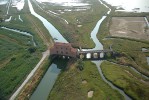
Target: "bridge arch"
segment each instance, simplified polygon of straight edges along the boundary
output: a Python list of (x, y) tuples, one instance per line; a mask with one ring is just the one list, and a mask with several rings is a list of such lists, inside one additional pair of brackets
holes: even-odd
[(86, 59), (91, 59), (92, 55), (91, 53), (87, 53), (86, 55)]

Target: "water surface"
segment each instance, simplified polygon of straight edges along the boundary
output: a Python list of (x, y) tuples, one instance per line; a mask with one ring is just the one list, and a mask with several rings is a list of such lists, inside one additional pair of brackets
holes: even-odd
[(1, 5), (7, 4), (8, 0), (1, 0), (0, 2), (0, 6)]
[(63, 6), (68, 6), (66, 7), (71, 6), (86, 6), (90, 5), (90, 4), (83, 2), (81, 1), (83, 0), (35, 0), (41, 3), (43, 2), (47, 2), (60, 5)]
[(55, 64), (51, 64), (51, 65), (45, 74), (38, 86), (35, 91), (32, 95), (30, 99), (31, 100), (47, 100), (49, 94), (58, 76), (61, 70), (57, 68), (57, 65)]
[(60, 33), (55, 27), (44, 18), (36, 13), (33, 8), (32, 4), (31, 4), (30, 0), (28, 0), (29, 7), (31, 14), (38, 18), (41, 22), (42, 21), (43, 24), (49, 32), (50, 36), (51, 35), (55, 42), (59, 42), (68, 43), (67, 41)]
[(149, 66), (149, 57), (145, 57), (147, 58), (147, 62)]
[(113, 6), (123, 7), (121, 8), (125, 9), (121, 11), (132, 11), (145, 12), (149, 12), (149, 0), (102, 0), (105, 1), (109, 4)]

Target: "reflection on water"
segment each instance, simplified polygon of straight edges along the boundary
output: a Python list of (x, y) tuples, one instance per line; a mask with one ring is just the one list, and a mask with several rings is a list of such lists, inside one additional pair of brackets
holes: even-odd
[(3, 5), (7, 3), (9, 1), (5, 0), (0, 0), (0, 5)]
[(32, 4), (31, 4), (30, 0), (28, 0), (28, 3), (31, 14), (38, 18), (41, 22), (42, 20), (42, 22), (45, 27), (49, 32), (53, 38), (55, 42), (59, 42), (68, 43), (67, 41), (60, 33), (55, 27), (44, 18), (36, 13), (33, 8)]
[(11, 21), (12, 17), (11, 15), (8, 19), (5, 19), (5, 22), (7, 22)]
[(135, 11), (133, 10), (140, 12), (149, 12), (149, 0), (102, 0), (105, 1), (113, 6), (117, 6), (121, 7), (125, 9), (125, 11)]
[[(145, 52), (149, 50), (145, 48), (142, 48), (142, 52)], [(148, 65), (149, 65), (149, 57), (146, 57)]]
[(16, 10), (20, 10), (19, 11), (23, 9), (25, 2), (24, 4), (24, 0), (18, 0), (20, 1), (14, 0), (12, 2), (12, 4), (13, 6), (11, 7), (16, 7), (18, 9)]
[(82, 3), (82, 0), (35, 0), (41, 3), (42, 2), (47, 2), (57, 4), (63, 6), (88, 6), (90, 4), (86, 3)]
[(149, 66), (149, 57), (145, 57), (147, 58), (147, 62)]
[(62, 69), (58, 69), (56, 64), (51, 64), (51, 65), (42, 79), (40, 83), (31, 97), (30, 100), (47, 100), (49, 94), (58, 76), (61, 70)]

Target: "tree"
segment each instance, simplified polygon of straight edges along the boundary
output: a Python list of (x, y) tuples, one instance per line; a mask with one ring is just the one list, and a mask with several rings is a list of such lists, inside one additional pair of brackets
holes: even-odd
[(31, 47), (27, 50), (31, 53), (33, 53), (37, 50), (36, 49), (35, 47)]

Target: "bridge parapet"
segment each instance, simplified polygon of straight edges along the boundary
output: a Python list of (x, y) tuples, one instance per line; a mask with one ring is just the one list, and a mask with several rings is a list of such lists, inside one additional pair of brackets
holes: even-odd
[(111, 50), (91, 50), (89, 51), (78, 51), (78, 57), (82, 59), (102, 59), (106, 57), (107, 55), (108, 54), (113, 55), (113, 51)]

